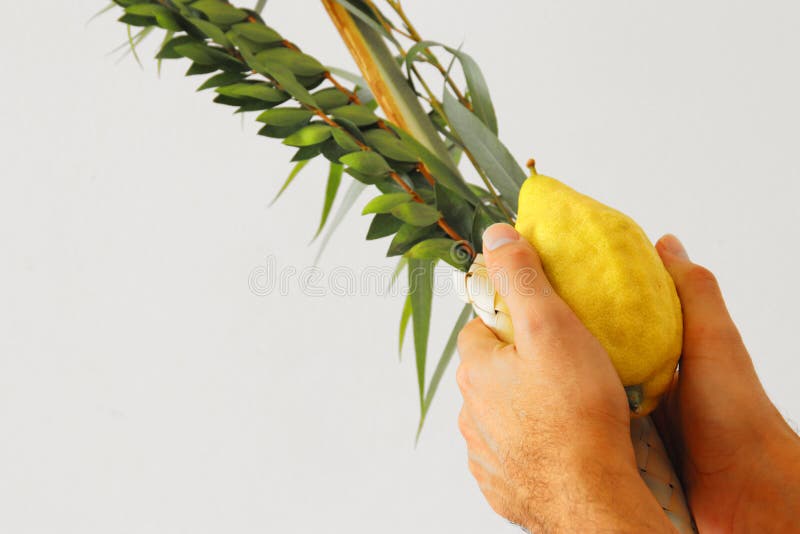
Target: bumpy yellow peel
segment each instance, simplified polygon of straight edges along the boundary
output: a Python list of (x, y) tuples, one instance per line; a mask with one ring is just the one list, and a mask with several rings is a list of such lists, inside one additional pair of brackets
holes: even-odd
[(682, 348), (682, 320), (681, 307), (674, 284), (650, 241), (641, 228), (629, 217), (547, 176), (534, 174), (522, 185), (516, 228), (537, 250), (553, 287), (606, 349), (629, 395), (632, 411), (642, 416), (653, 410), (672, 379)]

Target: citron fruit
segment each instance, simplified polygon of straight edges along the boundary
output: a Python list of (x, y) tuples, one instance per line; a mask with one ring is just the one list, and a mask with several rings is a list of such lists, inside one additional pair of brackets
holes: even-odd
[(644, 231), (628, 216), (572, 189), (557, 180), (535, 173), (521, 187), (516, 228), (537, 250), (552, 286), (605, 348), (626, 390), (631, 410), (637, 416), (645, 415), (654, 409), (671, 381), (682, 349), (682, 316), (680, 302), (673, 282)]

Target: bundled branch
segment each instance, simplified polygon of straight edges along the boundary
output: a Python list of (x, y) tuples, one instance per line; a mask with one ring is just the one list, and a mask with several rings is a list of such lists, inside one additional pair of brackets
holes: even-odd
[[(467, 306), (458, 320), (426, 390), (426, 365), (431, 307), (433, 267), (441, 260), (465, 272), (480, 247), (483, 230), (495, 221), (513, 222), (519, 189), (526, 175), (497, 138), (497, 122), (485, 81), (476, 63), (462, 51), (422, 39), (397, 0), (387, 0), (388, 8), (401, 23), (396, 25), (370, 0), (322, 0), (367, 80), (342, 75), (340, 69), (328, 68), (263, 21), (260, 1), (254, 9), (236, 7), (223, 0), (113, 0), (125, 10), (119, 20), (127, 25), (131, 49), (158, 27), (166, 32), (157, 57), (159, 61), (184, 58), (191, 62), (186, 76), (207, 76), (198, 90), (214, 90), (216, 103), (234, 107), (237, 113), (258, 112), (257, 121), (263, 124), (258, 133), (297, 149), (292, 159), (296, 165), (277, 195), (283, 192), (310, 161), (324, 157), (330, 165), (318, 235), (329, 224), (324, 246), (334, 226), (328, 220), (345, 173), (354, 179), (339, 209), (348, 210), (361, 190), (371, 185), (378, 193), (362, 211), (372, 219), (365, 239), (391, 238), (386, 255), (402, 257), (399, 269), (408, 266), (410, 291), (401, 317), (400, 347), (409, 321), (413, 327), (422, 422), (455, 346), (455, 334), (470, 316)], [(457, 168), (460, 155), (465, 153), (483, 181), (483, 187), (468, 183)], [(442, 96), (436, 95), (418, 68), (419, 63), (431, 64), (442, 78)], [(451, 76), (453, 62), (460, 62), (467, 87), (463, 91)], [(442, 46), (454, 59), (447, 68), (431, 50)], [(399, 42), (398, 36), (411, 42), (407, 49)], [(385, 117), (375, 113), (379, 103)], [(142, 28), (132, 35), (130, 27)]]

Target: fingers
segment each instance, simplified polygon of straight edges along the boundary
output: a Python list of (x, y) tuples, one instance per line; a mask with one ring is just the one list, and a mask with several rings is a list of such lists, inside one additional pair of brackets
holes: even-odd
[(674, 281), (681, 302), (684, 318), (684, 365), (694, 358), (701, 357), (705, 360), (711, 360), (720, 365), (728, 363), (751, 365), (736, 327), (729, 314), (716, 279), (709, 270), (692, 262), (681, 243), (675, 236), (667, 235), (658, 240), (656, 248), (666, 268)]
[(488, 270), (495, 289), (505, 300), (510, 310), (517, 344), (526, 344), (533, 343), (547, 325), (565, 313), (568, 308), (554, 292), (544, 272), (540, 257), (533, 247), (514, 230), (510, 225), (499, 223), (488, 228), (483, 236), (484, 250)]
[(464, 326), (458, 336), (457, 344), (458, 352), (463, 363), (470, 363), (487, 358), (490, 355), (498, 348), (503, 346), (504, 344), (494, 333), (491, 329), (484, 324), (482, 320), (478, 318), (474, 318)]

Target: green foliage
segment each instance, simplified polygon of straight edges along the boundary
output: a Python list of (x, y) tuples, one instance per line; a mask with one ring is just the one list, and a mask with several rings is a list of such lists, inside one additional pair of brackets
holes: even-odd
[[(258, 111), (256, 121), (263, 125), (257, 133), (296, 148), (292, 158), (295, 164), (275, 196), (276, 201), (315, 158), (324, 157), (330, 162), (319, 221), (314, 238), (321, 237), (317, 259), (348, 212), (369, 184), (382, 193), (367, 203), (362, 213), (372, 216), (366, 239), (391, 238), (386, 255), (401, 256), (400, 269), (408, 264), (409, 292), (401, 318), (399, 350), (409, 321), (413, 324), (414, 345), (421, 413), (420, 428), (455, 344), (453, 334), (444, 350), (426, 392), (425, 377), (435, 264), (442, 261), (464, 271), (470, 264), (469, 250), (479, 250), (482, 231), (491, 223), (505, 219), (496, 196), (487, 189), (467, 183), (455, 163), (465, 149), (511, 207), (516, 207), (516, 196), (521, 180), (520, 169), (496, 137), (497, 121), (485, 81), (474, 59), (459, 50), (445, 47), (462, 66), (471, 110), (446, 93), (442, 104), (429, 112), (420, 105), (411, 84), (383, 40), (397, 44), (390, 22), (387, 28), (367, 4), (358, 0), (339, 0), (355, 18), (369, 53), (382, 72), (389, 92), (397, 99), (410, 131), (403, 131), (376, 113), (376, 103), (362, 78), (328, 66), (298, 49), (260, 17), (265, 1), (258, 1), (253, 9), (235, 7), (225, 0), (114, 0), (125, 11), (119, 20), (128, 26), (130, 50), (136, 55), (136, 46), (152, 29), (165, 29), (165, 37), (156, 60), (188, 59), (190, 63), (186, 75), (206, 77), (197, 90), (213, 89), (214, 102), (234, 107), (234, 112)], [(418, 61), (435, 61), (429, 48), (443, 45), (425, 40), (412, 46), (401, 62), (409, 66)], [(352, 83), (349, 89), (324, 84), (331, 73)], [(467, 318), (466, 309), (457, 322), (454, 333)], [(350, 177), (344, 194), (340, 195), (346, 172)], [(143, 28), (135, 35), (129, 31), (131, 26)]]

